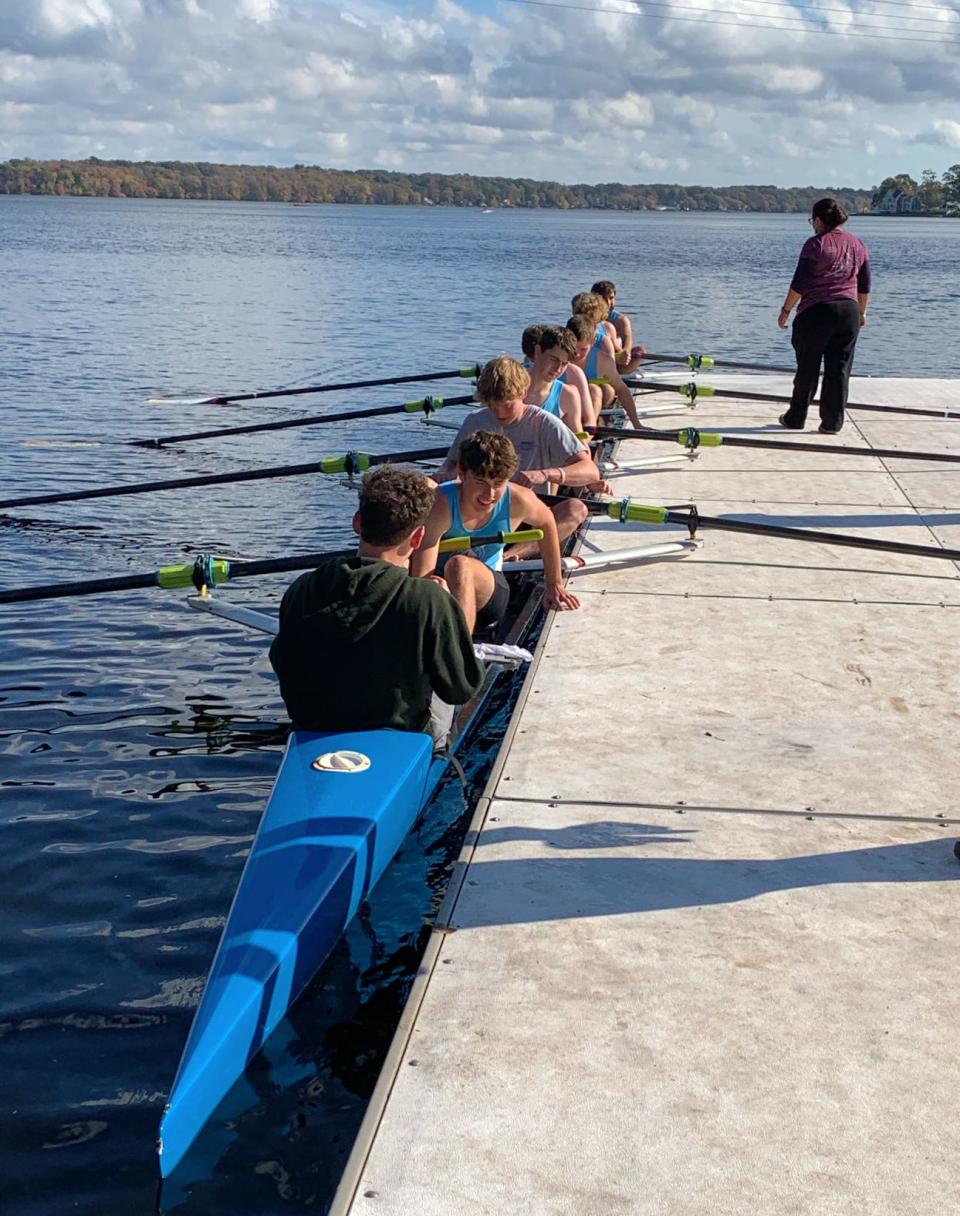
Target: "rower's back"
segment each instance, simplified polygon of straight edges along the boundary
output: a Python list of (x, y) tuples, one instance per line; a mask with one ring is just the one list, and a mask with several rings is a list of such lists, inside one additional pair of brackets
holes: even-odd
[(387, 464), (365, 475), (352, 525), (361, 539), (356, 556), (338, 554), (293, 582), (281, 601), (279, 631), (269, 651), (287, 709), (296, 728), (317, 731), (352, 731), (384, 728), (424, 732), (430, 720), (431, 694), (450, 706), (466, 702), (484, 680), (461, 610), (444, 588), (429, 579), (409, 576), (410, 555), (420, 546), (434, 499), (433, 483), (413, 469)]

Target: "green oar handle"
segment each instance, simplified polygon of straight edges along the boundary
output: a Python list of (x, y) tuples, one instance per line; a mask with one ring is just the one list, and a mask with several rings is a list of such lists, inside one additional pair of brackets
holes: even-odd
[(620, 501), (610, 503), (607, 508), (609, 518), (623, 522), (635, 522), (656, 525), (667, 523), (668, 508), (638, 503), (627, 498)]
[(465, 551), (473, 547), (491, 544), (501, 544), (505, 545), (539, 541), (543, 539), (543, 531), (539, 529), (529, 529), (512, 532), (499, 532), (487, 535), (480, 535), (451, 537), (441, 540), (439, 546), (440, 552), (445, 553)]
[(692, 428), (678, 430), (676, 437), (678, 443), (693, 450), (699, 447), (720, 447), (724, 442), (724, 436), (718, 433), (702, 432)]
[(436, 396), (428, 396), (426, 397), (404, 403), (403, 408), (405, 412), (412, 413), (422, 412), (428, 415), (441, 409), (444, 404), (444, 398)]
[[(156, 585), (164, 589), (176, 589), (194, 586), (194, 574), (196, 562), (162, 567), (156, 571)], [(212, 586), (226, 582), (230, 579), (230, 561), (222, 558), (214, 558), (209, 561), (208, 569)]]

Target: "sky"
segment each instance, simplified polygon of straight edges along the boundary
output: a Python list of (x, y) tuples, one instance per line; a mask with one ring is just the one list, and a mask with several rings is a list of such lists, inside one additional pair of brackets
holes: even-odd
[(960, 0), (590, 0), (333, 0), (0, 0), (0, 158), (173, 160), (475, 173), (579, 182), (873, 186), (889, 174), (944, 169), (960, 162)]

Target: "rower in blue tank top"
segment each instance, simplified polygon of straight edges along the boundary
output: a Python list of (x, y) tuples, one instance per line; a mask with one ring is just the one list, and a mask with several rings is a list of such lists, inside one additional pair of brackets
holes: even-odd
[(562, 418), (560, 404), (564, 383), (559, 377), (554, 382), (551, 387), (546, 398), (540, 404), (540, 408), (558, 418)]
[[(460, 482), (450, 481), (439, 485), (438, 490), (446, 498), (451, 518), (451, 524), (442, 538), (481, 535), (511, 531), (511, 489), (509, 483), (495, 505), (488, 520), (478, 528), (468, 530), (462, 521), (459, 496)], [(488, 544), (471, 548), (468, 552), (493, 571), (502, 571), (504, 544)]]

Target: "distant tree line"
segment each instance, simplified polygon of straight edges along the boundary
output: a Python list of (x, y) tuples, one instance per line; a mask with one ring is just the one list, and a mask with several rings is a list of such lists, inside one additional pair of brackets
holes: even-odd
[(939, 177), (933, 169), (924, 169), (919, 183), (908, 174), (899, 174), (885, 178), (873, 195), (871, 205), (876, 207), (888, 190), (898, 188), (911, 197), (919, 197), (929, 211), (937, 211), (947, 207), (960, 206), (960, 163), (947, 168)]
[(708, 187), (659, 184), (627, 185), (620, 183), (565, 185), (554, 182), (466, 175), (415, 174), (370, 170), (348, 171), (301, 165), (286, 168), (200, 163), (107, 161), (93, 157), (80, 161), (14, 159), (0, 163), (0, 193), (17, 194), (316, 203), (435, 205), (532, 208), (645, 210), (660, 209), (706, 211), (805, 212), (823, 193), (832, 192), (850, 212), (864, 211), (871, 202), (871, 191), (837, 188), (753, 186)]

